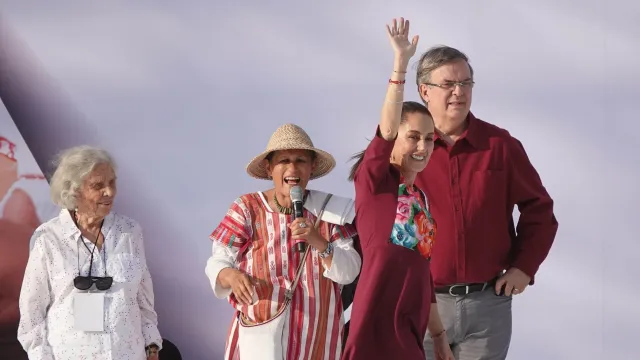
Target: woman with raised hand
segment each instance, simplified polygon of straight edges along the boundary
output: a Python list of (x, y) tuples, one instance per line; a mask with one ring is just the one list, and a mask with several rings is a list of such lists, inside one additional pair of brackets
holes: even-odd
[(438, 312), (430, 269), (431, 250), (436, 236), (436, 223), (430, 214), (427, 196), (413, 183), (417, 174), (425, 169), (434, 145), (434, 123), (426, 106), (415, 102), (404, 102), (404, 88), (407, 65), (416, 50), (418, 35), (409, 41), (409, 21), (402, 18), (387, 26), (388, 34), (395, 56), (393, 71), (389, 80), (380, 120), (375, 136), (365, 151), (354, 157), (358, 159), (352, 169), (350, 179), (354, 181), (356, 193), (356, 221), (363, 257), (363, 264), (353, 303), (350, 330), (342, 360), (379, 359), (425, 360), (423, 339), (428, 329), (433, 339), (437, 359), (454, 360)]

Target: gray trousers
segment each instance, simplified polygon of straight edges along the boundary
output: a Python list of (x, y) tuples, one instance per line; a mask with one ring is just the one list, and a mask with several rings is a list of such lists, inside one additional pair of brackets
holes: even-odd
[[(502, 360), (506, 358), (511, 338), (512, 326), (511, 297), (496, 296), (493, 286), (483, 291), (477, 292), (464, 296), (452, 296), (448, 294), (436, 294), (439, 313), (446, 331), (448, 339), (454, 355), (457, 360)], [(427, 360), (435, 360), (432, 340), (427, 333), (424, 342), (424, 346)]]

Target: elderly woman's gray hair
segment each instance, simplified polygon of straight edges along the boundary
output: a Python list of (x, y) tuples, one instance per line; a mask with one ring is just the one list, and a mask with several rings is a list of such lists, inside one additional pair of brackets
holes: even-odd
[(72, 210), (76, 210), (77, 193), (87, 175), (91, 173), (95, 166), (102, 164), (109, 164), (114, 171), (116, 170), (115, 164), (109, 153), (102, 149), (85, 145), (63, 150), (54, 163), (55, 169), (50, 181), (51, 197), (53, 202), (57, 205), (65, 209)]

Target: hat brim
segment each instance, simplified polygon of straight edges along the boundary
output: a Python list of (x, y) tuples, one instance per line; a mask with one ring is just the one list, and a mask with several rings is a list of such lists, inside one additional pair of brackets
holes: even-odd
[(310, 180), (316, 179), (326, 175), (335, 168), (336, 162), (333, 156), (327, 152), (313, 147), (298, 147), (296, 148), (285, 147), (281, 148), (276, 148), (265, 151), (253, 158), (246, 168), (247, 173), (254, 178), (267, 180), (269, 179), (264, 160), (269, 154), (275, 151), (286, 150), (309, 150), (316, 153), (315, 165), (316, 165), (311, 177)]

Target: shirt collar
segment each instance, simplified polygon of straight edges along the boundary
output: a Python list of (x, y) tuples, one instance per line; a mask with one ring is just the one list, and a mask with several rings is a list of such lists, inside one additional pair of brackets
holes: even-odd
[[(62, 225), (63, 234), (66, 234), (65, 238), (72, 240), (78, 240), (81, 233), (78, 227), (77, 227), (69, 210), (65, 209), (62, 209), (59, 216), (61, 227)], [(112, 225), (114, 220), (114, 215), (112, 211), (105, 217), (101, 232), (105, 238), (110, 229)]]
[[(484, 136), (482, 125), (479, 120), (470, 112), (467, 117), (468, 126), (466, 130), (461, 134), (460, 139), (465, 139), (469, 144), (478, 149), (485, 147), (486, 143), (486, 136)], [(434, 139), (437, 140), (443, 141), (436, 132)]]

